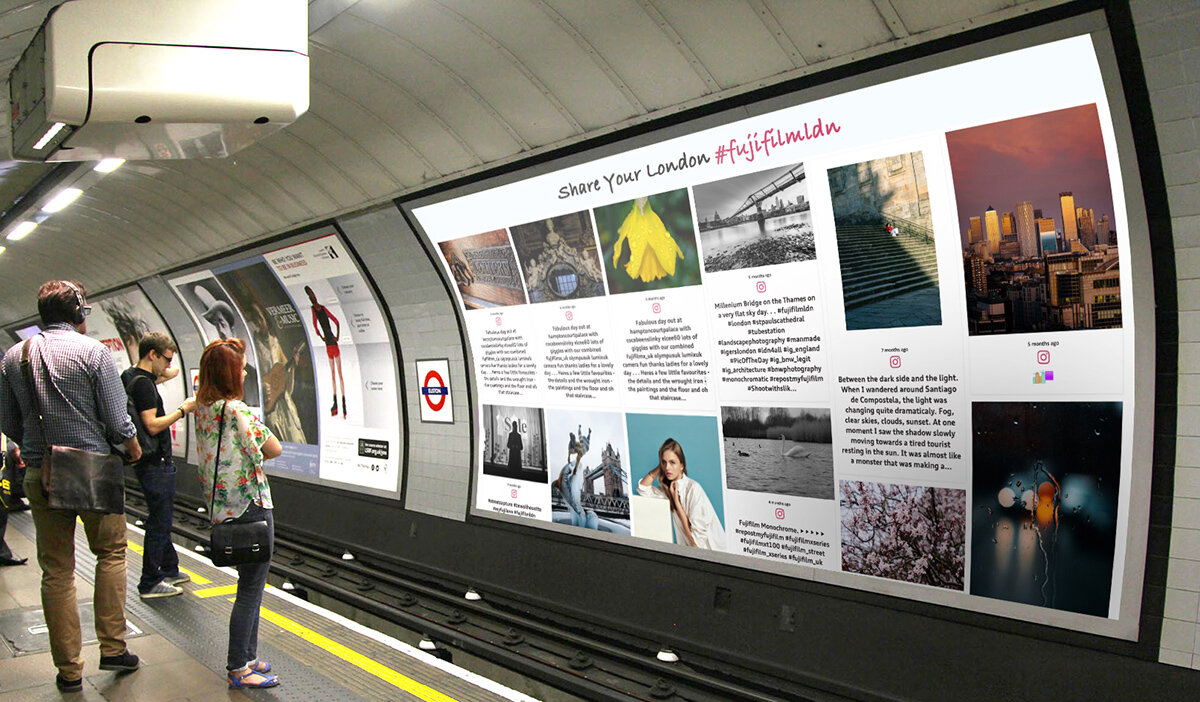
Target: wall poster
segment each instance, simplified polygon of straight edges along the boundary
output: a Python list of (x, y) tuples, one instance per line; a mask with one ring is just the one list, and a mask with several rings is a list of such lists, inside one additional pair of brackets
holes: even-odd
[[(145, 294), (138, 288), (133, 288), (88, 300), (94, 311), (86, 319), (86, 335), (98, 340), (110, 350), (120, 373), (138, 363), (140, 338), (148, 332), (160, 332), (173, 336), (164, 321)], [(174, 376), (159, 383), (157, 389), (162, 399), (165, 410), (169, 413), (181, 404), (187, 395), (182, 369), (184, 359), (180, 357), (174, 361), (170, 370)], [(188, 423), (177, 421), (169, 428), (173, 457), (186, 458), (188, 435)]]
[(395, 358), (383, 315), (361, 273), (335, 234), (328, 232), (307, 241), (170, 279), (169, 283), (189, 311), (206, 342), (235, 336), (247, 341), (247, 372), (244, 398), (284, 446), (284, 455), (267, 463), (268, 471), (399, 493), (401, 443), (396, 433), (400, 423)]
[[(1122, 591), (1133, 471), (1134, 394), (1133, 311), (1128, 219), (1112, 121), (1095, 49), (1087, 36), (1035, 46), (813, 101), (450, 199), (418, 202), (411, 211), (436, 248), (461, 305), (474, 358), (482, 432), (474, 509), (612, 535), (607, 538), (969, 609), (1127, 637), (1129, 629), (1104, 625), (1138, 597)], [(1032, 100), (963, 99), (989, 85), (1037, 85), (1048, 65), (1064, 78)]]

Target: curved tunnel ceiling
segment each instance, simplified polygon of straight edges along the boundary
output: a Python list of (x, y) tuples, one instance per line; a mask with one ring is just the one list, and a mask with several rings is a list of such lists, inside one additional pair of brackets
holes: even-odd
[[(0, 322), (11, 322), (35, 314), (34, 291), (48, 277), (78, 278), (92, 290), (107, 289), (318, 220), (364, 208), (457, 177), (762, 86), (1060, 4), (1061, 0), (961, 0), (952, 4), (919, 0), (414, 0), (310, 0), (309, 4), (311, 107), (295, 124), (226, 159), (127, 163), (20, 242), (2, 241), (9, 249), (0, 255)], [(62, 0), (0, 1), (0, 71), (6, 76), (48, 12)], [(6, 209), (40, 179), (66, 167), (0, 162), (0, 208)], [(0, 128), (8, 135), (7, 90)]]

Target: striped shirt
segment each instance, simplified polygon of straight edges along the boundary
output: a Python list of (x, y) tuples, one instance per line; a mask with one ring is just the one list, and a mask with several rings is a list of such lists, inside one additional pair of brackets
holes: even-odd
[(134, 436), (136, 430), (126, 410), (126, 394), (110, 351), (99, 342), (77, 332), (70, 323), (51, 324), (41, 335), (34, 336), (30, 348), (31, 369), (43, 414), (44, 438), (20, 364), (23, 342), (18, 343), (6, 352), (0, 364), (0, 431), (20, 445), (24, 461), (31, 466), (40, 465), (47, 443), (106, 453), (111, 450), (108, 439), (121, 440)]

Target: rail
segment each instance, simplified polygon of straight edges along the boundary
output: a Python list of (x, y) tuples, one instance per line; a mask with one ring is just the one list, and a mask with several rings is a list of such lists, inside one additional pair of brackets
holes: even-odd
[(883, 214), (881, 216), (884, 224), (888, 224), (900, 230), (901, 234), (915, 238), (922, 238), (925, 243), (933, 241), (933, 233), (932, 229), (913, 221), (891, 215)]

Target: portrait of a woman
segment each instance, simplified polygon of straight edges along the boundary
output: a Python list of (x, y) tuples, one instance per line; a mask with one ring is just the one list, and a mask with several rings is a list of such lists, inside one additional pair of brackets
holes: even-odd
[(725, 532), (717, 513), (700, 483), (688, 477), (685, 457), (682, 445), (669, 437), (658, 450), (659, 464), (638, 482), (638, 494), (669, 500), (676, 544), (723, 551), (726, 547)]

